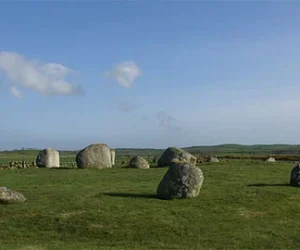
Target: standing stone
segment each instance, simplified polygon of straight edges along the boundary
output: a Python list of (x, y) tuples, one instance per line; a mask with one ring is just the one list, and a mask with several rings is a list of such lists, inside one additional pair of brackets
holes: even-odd
[(92, 144), (87, 147), (83, 149), (79, 152), (78, 153), (76, 157), (76, 161), (78, 168), (95, 168), (99, 169), (108, 168), (112, 168), (111, 156), (111, 152), (109, 147), (105, 144)]
[(157, 164), (159, 167), (168, 166), (169, 166), (173, 163), (181, 162), (185, 162), (195, 166), (197, 158), (188, 152), (180, 148), (172, 147), (170, 147), (166, 149), (158, 161)]
[(159, 184), (157, 188), (157, 196), (162, 199), (185, 198), (191, 198), (199, 196), (200, 191), (204, 178), (203, 174), (200, 168), (199, 168), (187, 163), (181, 163), (175, 164), (174, 162), (169, 168), (165, 175)]
[(21, 203), (25, 201), (27, 199), (21, 193), (11, 190), (6, 187), (0, 187), (0, 203), (5, 204), (17, 203)]
[(39, 153), (37, 156), (36, 163), (38, 167), (53, 168), (59, 168), (60, 166), (60, 161), (59, 152), (54, 149), (50, 148), (48, 148), (39, 152)]
[(114, 149), (110, 149), (111, 160), (112, 166), (115, 165), (115, 150)]
[(292, 169), (290, 179), (290, 184), (291, 186), (300, 187), (300, 164), (298, 164)]
[(150, 168), (149, 164), (146, 159), (145, 159), (142, 157), (138, 156), (134, 156), (130, 161), (129, 163), (129, 167), (133, 168), (137, 168), (144, 169)]

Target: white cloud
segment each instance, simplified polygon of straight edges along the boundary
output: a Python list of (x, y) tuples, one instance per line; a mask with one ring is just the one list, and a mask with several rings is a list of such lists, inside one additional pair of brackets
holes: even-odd
[(118, 84), (126, 88), (130, 88), (131, 87), (138, 76), (142, 75), (142, 72), (137, 66), (134, 62), (130, 61), (128, 62), (123, 62), (115, 66), (112, 70), (105, 73), (105, 76), (110, 77), (116, 80)]
[(48, 63), (44, 64), (35, 59), (24, 58), (24, 56), (14, 52), (1, 51), (0, 54), (0, 73), (2, 71), (7, 79), (11, 84), (16, 85), (36, 91), (45, 95), (76, 95), (82, 93), (81, 89), (76, 85), (68, 81), (67, 77), (72, 75), (74, 72), (70, 69), (60, 64), (54, 63)]
[(10, 90), (13, 96), (18, 97), (16, 98), (21, 98), (22, 96), (18, 89), (14, 86), (11, 86)]

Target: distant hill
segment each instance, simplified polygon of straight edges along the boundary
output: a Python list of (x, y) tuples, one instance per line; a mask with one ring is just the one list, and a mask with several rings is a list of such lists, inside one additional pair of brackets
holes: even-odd
[[(219, 155), (217, 156), (232, 155), (256, 156), (265, 155), (300, 155), (300, 145), (278, 144), (263, 144), (251, 145), (229, 144), (220, 144), (222, 145), (206, 146), (194, 146), (182, 148), (195, 155)], [(135, 155), (154, 156), (158, 156), (163, 153), (164, 149), (142, 148), (116, 148), (116, 155), (126, 155), (130, 156)], [(25, 155), (36, 155), (41, 149), (21, 149), (23, 150), (2, 151), (0, 154)], [(61, 155), (65, 156), (77, 154), (78, 150), (75, 151), (59, 150)]]
[[(194, 146), (182, 148), (193, 154), (202, 155), (220, 155), (218, 156), (225, 155), (251, 155), (255, 156), (264, 155), (300, 155), (300, 145), (276, 144), (269, 144), (271, 145), (263, 144), (251, 145), (229, 144), (220, 144), (222, 145), (208, 146)], [(127, 148), (117, 148), (115, 153), (122, 155), (132, 155), (136, 154), (141, 155), (159, 155), (163, 153), (164, 149), (149, 149)]]

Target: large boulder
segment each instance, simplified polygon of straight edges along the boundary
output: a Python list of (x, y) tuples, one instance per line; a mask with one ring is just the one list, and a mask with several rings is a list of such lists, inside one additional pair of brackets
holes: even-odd
[(110, 149), (111, 161), (112, 165), (115, 165), (115, 150), (114, 149)]
[(178, 163), (180, 164), (173, 163), (169, 168), (165, 175), (159, 184), (157, 188), (157, 196), (162, 199), (185, 198), (191, 198), (199, 196), (200, 191), (204, 178), (203, 174), (200, 168), (199, 168), (187, 163)]
[(36, 159), (36, 163), (38, 167), (52, 168), (56, 168), (60, 167), (60, 161), (59, 152), (54, 149), (50, 148), (48, 148), (39, 152)]
[(112, 168), (111, 153), (110, 148), (105, 144), (92, 144), (78, 152), (78, 153), (76, 157), (76, 161), (78, 168), (98, 168), (96, 169)]
[(290, 184), (291, 186), (300, 187), (300, 164), (298, 164), (292, 169), (290, 177)]
[(179, 163), (185, 162), (195, 166), (197, 159), (197, 158), (188, 152), (180, 148), (172, 147), (170, 147), (166, 149), (156, 164), (160, 167), (166, 166), (170, 166), (172, 163), (176, 163), (181, 162)]
[(146, 169), (150, 167), (148, 162), (147, 161), (147, 160), (142, 157), (138, 156), (134, 156), (130, 161), (129, 163), (129, 167), (133, 168), (137, 168)]
[(24, 202), (27, 199), (21, 193), (11, 190), (6, 187), (0, 187), (0, 203), (3, 204), (20, 203)]

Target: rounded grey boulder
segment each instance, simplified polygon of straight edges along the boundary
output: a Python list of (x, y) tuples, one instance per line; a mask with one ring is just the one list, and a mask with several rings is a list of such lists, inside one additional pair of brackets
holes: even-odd
[(169, 166), (173, 163), (180, 163), (185, 162), (195, 166), (197, 159), (197, 158), (188, 152), (180, 148), (172, 147), (170, 147), (166, 149), (160, 158), (157, 163), (158, 167)]
[(48, 148), (39, 152), (36, 159), (36, 163), (38, 167), (52, 168), (56, 168), (60, 167), (60, 161), (59, 152), (54, 149), (50, 148)]
[(165, 175), (159, 184), (157, 188), (157, 194), (158, 198), (164, 199), (183, 198), (191, 198), (199, 196), (200, 191), (204, 178), (203, 174), (200, 168), (194, 166), (190, 164), (185, 163), (177, 164), (173, 163), (169, 168)]
[(298, 164), (292, 169), (290, 179), (290, 184), (291, 186), (300, 187), (300, 164)]
[(130, 161), (129, 163), (129, 167), (134, 168), (146, 169), (150, 167), (148, 162), (142, 157), (138, 156), (134, 156)]
[(26, 199), (21, 193), (11, 190), (6, 187), (0, 187), (0, 203), (3, 204), (21, 203), (27, 200)]
[(111, 152), (109, 147), (105, 144), (92, 144), (78, 152), (78, 153), (76, 157), (76, 161), (78, 168), (98, 168), (96, 169), (112, 168), (111, 156)]

